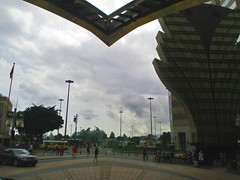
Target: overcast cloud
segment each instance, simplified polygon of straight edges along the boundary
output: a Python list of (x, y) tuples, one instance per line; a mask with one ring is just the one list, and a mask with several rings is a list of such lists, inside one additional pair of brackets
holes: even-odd
[[(150, 109), (148, 97), (153, 97), (152, 104), (153, 116), (156, 116), (157, 123), (162, 122), (162, 131), (169, 130), (168, 96), (166, 89), (162, 84), (154, 70), (152, 63), (153, 59), (158, 56), (156, 49), (157, 43), (155, 39), (157, 33), (161, 28), (157, 20), (141, 27), (129, 33), (110, 47), (106, 46), (103, 42), (90, 32), (54, 14), (35, 6), (20, 0), (0, 0), (1, 4), (0, 9), (0, 81), (1, 95), (8, 96), (10, 80), (9, 75), (13, 63), (16, 62), (11, 97), (11, 101), (15, 107), (18, 99), (18, 110), (23, 110), (32, 105), (56, 106), (58, 109), (60, 105), (59, 98), (63, 98), (62, 109), (62, 114), (64, 121), (66, 117), (67, 87), (65, 80), (70, 79), (75, 82), (71, 84), (67, 132), (70, 133), (74, 115), (79, 113), (79, 118), (78, 129), (85, 129), (89, 127), (92, 129), (96, 126), (103, 130), (109, 135), (112, 130), (117, 135), (119, 135), (119, 111), (122, 110), (123, 127), (121, 131), (131, 137), (133, 124), (134, 135), (146, 135), (150, 133), (150, 117), (149, 113)], [(110, 3), (107, 0), (103, 1), (95, 1), (97, 6), (108, 14), (129, 1), (118, 1), (119, 4)], [(64, 127), (59, 132), (64, 133)], [(156, 129), (159, 133), (159, 124)]]

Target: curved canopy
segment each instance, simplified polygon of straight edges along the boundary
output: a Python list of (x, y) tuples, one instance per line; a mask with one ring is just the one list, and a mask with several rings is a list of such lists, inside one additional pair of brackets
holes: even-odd
[(122, 37), (131, 31), (140, 26), (154, 20), (174, 12), (180, 11), (188, 8), (194, 6), (198, 5), (209, 0), (206, 0), (144, 0), (134, 0), (110, 14), (109, 16), (103, 12), (90, 3), (85, 0), (23, 0), (25, 1), (47, 10), (81, 26), (94, 34), (103, 41), (106, 45), (110, 46)]

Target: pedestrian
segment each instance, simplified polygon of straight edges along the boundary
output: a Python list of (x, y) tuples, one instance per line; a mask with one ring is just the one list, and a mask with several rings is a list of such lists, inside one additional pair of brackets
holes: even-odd
[(144, 161), (146, 159), (148, 159), (147, 148), (147, 146), (145, 146), (143, 150), (143, 157)]
[(72, 149), (72, 156), (75, 157), (76, 157), (78, 149), (77, 145), (75, 144)]
[(60, 156), (63, 156), (64, 152), (64, 148), (63, 145), (61, 145), (59, 150), (60, 154)]
[(31, 144), (28, 151), (29, 151), (29, 152), (32, 156), (34, 154), (33, 149), (33, 145)]
[(44, 145), (43, 152), (43, 156), (45, 156), (47, 151), (48, 151), (48, 147), (45, 143)]
[(90, 146), (91, 145), (87, 144), (87, 154), (90, 155)]
[(59, 146), (60, 145), (56, 144), (55, 148), (56, 152), (56, 155), (59, 155)]
[(203, 165), (204, 163), (204, 155), (202, 151), (203, 150), (200, 150), (198, 156), (199, 165)]
[(99, 150), (96, 144), (95, 153), (94, 160), (92, 161), (97, 161), (98, 163), (98, 158)]

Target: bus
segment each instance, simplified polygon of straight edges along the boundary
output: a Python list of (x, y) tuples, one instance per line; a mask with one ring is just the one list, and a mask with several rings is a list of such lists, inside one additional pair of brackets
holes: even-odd
[(53, 149), (57, 146), (55, 145), (58, 145), (58, 147), (63, 146), (64, 149), (69, 149), (69, 145), (68, 141), (58, 140), (43, 140), (43, 142), (40, 146), (40, 148), (44, 149), (45, 148), (47, 147), (47, 149)]

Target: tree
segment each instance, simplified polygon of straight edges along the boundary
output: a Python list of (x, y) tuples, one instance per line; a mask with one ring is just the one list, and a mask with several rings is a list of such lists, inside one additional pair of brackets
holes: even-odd
[(110, 139), (114, 139), (115, 137), (115, 136), (114, 132), (111, 132), (109, 137)]
[(26, 109), (23, 113), (24, 121), (24, 128), (20, 128), (18, 129), (20, 133), (25, 133), (27, 138), (28, 137), (29, 137), (32, 143), (33, 138), (40, 140), (42, 139), (42, 135), (45, 133), (62, 127), (63, 121), (62, 117), (58, 115), (58, 113), (56, 109), (55, 111), (55, 106), (47, 108), (41, 105), (39, 106), (33, 105), (33, 107), (30, 107)]
[(167, 145), (171, 143), (171, 133), (169, 132), (163, 132), (163, 133), (160, 138), (160, 140), (161, 140), (163, 145)]

